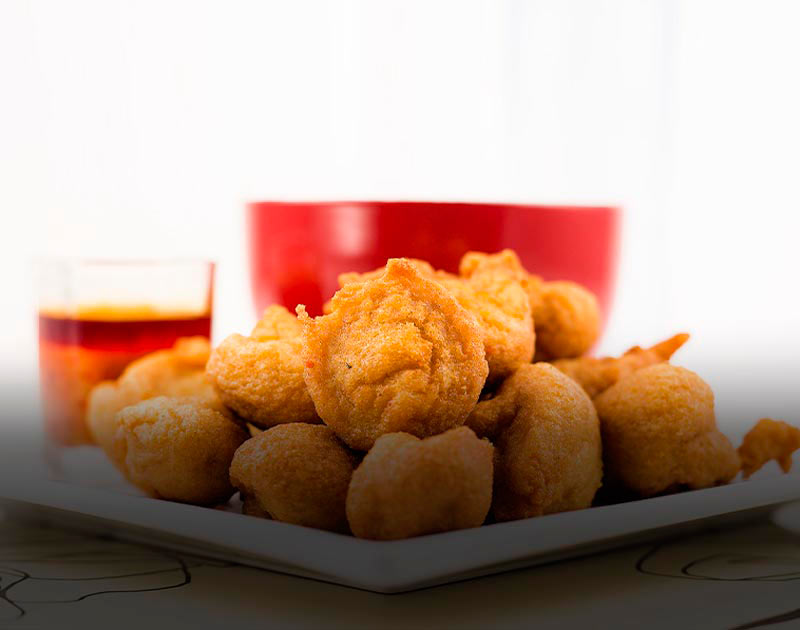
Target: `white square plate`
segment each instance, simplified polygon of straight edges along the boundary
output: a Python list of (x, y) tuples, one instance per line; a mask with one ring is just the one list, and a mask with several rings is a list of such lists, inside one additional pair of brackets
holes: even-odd
[(0, 504), (17, 515), (121, 538), (382, 593), (402, 592), (592, 553), (683, 531), (749, 519), (763, 514), (780, 504), (800, 499), (800, 475), (770, 476), (720, 487), (482, 527), (391, 542), (372, 541), (256, 518), (224, 510), (178, 504), (106, 490), (47, 480), (20, 483), (10, 475), (0, 476)]

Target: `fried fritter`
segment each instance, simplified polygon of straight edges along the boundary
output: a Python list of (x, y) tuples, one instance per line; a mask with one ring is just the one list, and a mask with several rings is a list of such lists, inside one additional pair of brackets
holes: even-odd
[(494, 397), (480, 402), (467, 420), (466, 425), (474, 430), (477, 435), (489, 437), (495, 444), (495, 468), (493, 512), (499, 522), (589, 507), (602, 481), (602, 452), (599, 421), (591, 400), (576, 383), (548, 364), (538, 363), (521, 366), (501, 387)]
[(714, 409), (714, 397), (711, 388), (694, 372), (666, 363), (660, 363), (636, 371), (621, 380), (601, 394), (594, 400), (601, 423), (607, 484), (615, 488), (625, 489), (643, 498), (684, 488), (697, 489), (729, 482), (739, 471), (739, 459), (729, 440), (717, 428)]
[(210, 345), (205, 337), (179, 338), (172, 348), (154, 352), (130, 363), (116, 381), (105, 381), (94, 387), (89, 397), (87, 407), (87, 422), (94, 441), (109, 454), (112, 440), (116, 431), (115, 414), (125, 407), (156, 396), (196, 397), (219, 411), (225, 411), (219, 398), (205, 375), (205, 365), (209, 357)]
[(378, 439), (355, 472), (350, 483), (346, 504), (347, 516), (352, 531), (357, 537), (381, 540), (390, 540), (480, 526), (486, 518), (491, 502), (493, 468), (492, 459), (493, 447), (487, 440), (480, 440), (467, 427), (461, 427), (421, 440), (406, 433), (385, 434)]
[(489, 271), (501, 269), (513, 274), (527, 292), (532, 311), (536, 337), (535, 361), (577, 357), (588, 351), (600, 335), (600, 316), (596, 298), (591, 292), (576, 283), (563, 281), (545, 282), (538, 276), (529, 273), (524, 269), (515, 252), (507, 249), (495, 254), (467, 252), (460, 263), (460, 274), (468, 277), (481, 270)]
[[(134, 390), (143, 397), (152, 397), (156, 395), (186, 396), (195, 394), (206, 383), (203, 373), (210, 354), (210, 346), (207, 338), (199, 336), (178, 339), (172, 349), (156, 351), (133, 362), (126, 368), (118, 380), (118, 385)], [(169, 389), (168, 393), (163, 393), (164, 388)]]
[(127, 478), (142, 490), (157, 498), (201, 505), (214, 505), (227, 501), (234, 491), (227, 475), (235, 452), (247, 438), (247, 432), (229, 417), (191, 398), (155, 397), (125, 408), (116, 415), (117, 430), (112, 441), (115, 461), (122, 463)]
[(250, 337), (234, 334), (228, 336), (211, 354), (206, 371), (217, 390), (223, 402), (241, 417), (254, 425), (263, 428), (291, 422), (320, 422), (303, 379), (301, 329), (296, 317), (281, 306), (270, 306), (256, 325)]
[(293, 423), (274, 426), (244, 443), (237, 451), (230, 469), (230, 481), (241, 491), (244, 513), (294, 524), (345, 533), (349, 531), (345, 511), (345, 504), (349, 483), (358, 461), (357, 457), (339, 441), (329, 426)]
[(124, 388), (118, 387), (117, 381), (105, 381), (95, 385), (88, 397), (86, 418), (94, 443), (102, 448), (111, 459), (111, 446), (116, 429), (115, 416), (121, 409), (141, 401), (138, 397)]
[(270, 305), (263, 313), (261, 318), (256, 324), (251, 333), (250, 337), (257, 341), (288, 340), (299, 338), (302, 333), (302, 328), (299, 323), (296, 316), (289, 311), (285, 307), (278, 305)]
[[(462, 277), (443, 271), (437, 271), (424, 261), (412, 259), (410, 261), (424, 277), (434, 280), (448, 290), (462, 306), (476, 317), (484, 333), (485, 356), (489, 366), (489, 382), (496, 382), (505, 378), (521, 365), (530, 362), (533, 357), (535, 336), (533, 330), (533, 321), (529, 301), (517, 274), (502, 266), (474, 268), (468, 276)], [(362, 274), (354, 273), (340, 274), (339, 279), (340, 286), (344, 287), (350, 284), (380, 277), (386, 268)], [(323, 312), (330, 313), (329, 304)]]
[(747, 433), (738, 449), (744, 479), (748, 478), (770, 460), (776, 460), (784, 473), (788, 473), (792, 466), (792, 454), (800, 448), (800, 429), (785, 422), (767, 418), (763, 418)]
[(689, 335), (681, 333), (674, 336), (649, 348), (634, 346), (619, 357), (606, 357), (602, 358), (582, 357), (571, 359), (561, 359), (553, 361), (553, 365), (581, 385), (590, 397), (594, 398), (615, 383), (635, 371), (651, 365), (668, 361), (677, 350), (689, 340)]
[(559, 281), (541, 284), (541, 302), (533, 314), (537, 336), (535, 361), (577, 357), (587, 352), (598, 338), (600, 331), (600, 319), (597, 301), (594, 295), (583, 287), (573, 282)]
[(480, 271), (465, 279), (440, 273), (436, 277), (437, 281), (450, 291), (464, 308), (475, 314), (485, 334), (484, 343), (487, 361), (489, 365), (489, 382), (498, 382), (507, 377), (523, 364), (529, 363), (533, 359), (535, 339), (530, 303), (526, 293), (517, 279), (511, 274), (502, 270)]
[(491, 254), (480, 252), (471, 251), (464, 254), (459, 264), (459, 274), (463, 277), (469, 278), (478, 273), (500, 271), (511, 274), (522, 284), (525, 289), (529, 290), (527, 283), (532, 276), (523, 267), (516, 253), (508, 248), (497, 253)]
[(483, 344), (483, 334), (474, 316), (459, 305), (452, 295), (437, 283), (423, 276), (414, 264), (402, 259), (390, 259), (384, 274), (373, 280), (347, 285), (333, 297), (331, 314), (311, 319), (300, 305), (297, 310), (304, 328), (305, 381), (320, 416), (349, 447), (367, 451), (381, 434), (404, 431), (422, 438), (461, 425), (477, 401), (488, 373)]

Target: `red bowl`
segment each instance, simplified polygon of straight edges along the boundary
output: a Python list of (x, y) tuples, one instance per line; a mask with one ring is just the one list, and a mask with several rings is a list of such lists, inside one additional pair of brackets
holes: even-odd
[(613, 207), (523, 205), (484, 203), (338, 201), (334, 202), (256, 202), (248, 204), (248, 223), (252, 293), (258, 315), (268, 304), (279, 303), (292, 310), (299, 303), (305, 304), (310, 314), (320, 314), (324, 303), (338, 288), (337, 275), (347, 271), (366, 271), (381, 266), (389, 257), (411, 257), (425, 259), (437, 268), (456, 272), (462, 255), (469, 250), (495, 252), (507, 247), (516, 251), (525, 267), (549, 280), (572, 280), (586, 286), (597, 295), (605, 320), (610, 308), (616, 273), (621, 211)]

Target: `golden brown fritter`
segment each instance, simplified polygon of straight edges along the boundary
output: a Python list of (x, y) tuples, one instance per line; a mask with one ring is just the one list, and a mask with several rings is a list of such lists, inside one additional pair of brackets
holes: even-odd
[(116, 381), (104, 381), (96, 385), (91, 391), (88, 399), (86, 418), (94, 443), (101, 447), (111, 459), (111, 446), (116, 429), (115, 415), (122, 409), (140, 401), (137, 396), (118, 386)]
[(297, 310), (304, 328), (305, 381), (320, 416), (349, 447), (367, 451), (381, 434), (402, 431), (424, 438), (461, 425), (477, 401), (488, 372), (483, 346), (483, 334), (474, 316), (460, 306), (452, 296), (437, 283), (422, 276), (414, 264), (402, 259), (391, 259), (383, 275), (373, 280), (348, 285), (334, 296), (331, 314), (311, 319), (300, 305)]
[(800, 429), (785, 422), (767, 418), (763, 418), (747, 433), (738, 449), (742, 471), (744, 478), (748, 478), (770, 460), (776, 460), (784, 473), (788, 473), (792, 466), (792, 454), (800, 448)]
[(576, 283), (563, 281), (545, 282), (539, 277), (529, 273), (524, 269), (515, 252), (507, 249), (495, 254), (467, 252), (460, 263), (460, 274), (468, 277), (482, 270), (487, 271), (502, 269), (514, 275), (528, 295), (536, 334), (536, 346), (535, 361), (577, 357), (588, 351), (600, 335), (600, 316), (596, 298), (591, 292)]
[(204, 369), (210, 353), (210, 345), (205, 337), (179, 338), (172, 348), (154, 352), (130, 363), (116, 381), (105, 381), (97, 385), (90, 394), (87, 406), (87, 423), (95, 442), (110, 454), (111, 442), (116, 431), (115, 414), (125, 407), (156, 396), (195, 397), (220, 411), (225, 411), (219, 398), (205, 375)]
[(523, 365), (505, 382), (493, 398), (480, 402), (467, 420), (467, 425), (479, 435), (489, 437), (495, 444), (495, 468), (493, 512), (497, 520), (505, 521), (589, 507), (602, 480), (602, 452), (599, 421), (591, 400), (576, 383), (547, 363)]
[(520, 284), (528, 295), (533, 314), (542, 305), (542, 290), (544, 282), (541, 277), (527, 272), (515, 252), (510, 249), (505, 249), (497, 253), (491, 254), (479, 252), (468, 252), (463, 256), (459, 266), (459, 273), (464, 277), (471, 277), (477, 273), (502, 271), (506, 273), (511, 273)]
[(686, 343), (689, 338), (689, 334), (678, 334), (649, 348), (633, 347), (619, 357), (607, 357), (603, 358), (585, 357), (570, 359), (561, 359), (553, 361), (553, 365), (581, 385), (590, 397), (594, 398), (615, 383), (635, 371), (651, 365), (668, 361), (677, 350)]
[(129, 364), (118, 380), (118, 384), (136, 392), (142, 398), (167, 394), (163, 393), (165, 388), (169, 390), (168, 394), (178, 396), (193, 395), (206, 383), (203, 374), (206, 363), (209, 359), (210, 347), (208, 339), (204, 337), (179, 338), (172, 348), (151, 353)]
[(573, 282), (559, 281), (541, 284), (540, 304), (533, 313), (537, 337), (535, 361), (577, 357), (587, 352), (598, 338), (600, 331), (600, 319), (597, 301), (594, 295), (583, 287)]
[(502, 270), (479, 271), (466, 279), (439, 272), (435, 279), (454, 295), (461, 305), (476, 316), (485, 335), (484, 344), (489, 370), (489, 382), (498, 382), (507, 377), (523, 364), (529, 363), (533, 359), (535, 339), (530, 304), (526, 293), (517, 279), (511, 274)]
[(251, 333), (250, 337), (257, 341), (286, 340), (299, 338), (302, 333), (302, 329), (295, 315), (282, 306), (278, 305), (273, 305), (265, 309), (260, 320), (256, 324)]
[[(414, 259), (409, 260), (424, 277), (433, 279), (448, 290), (462, 306), (476, 317), (484, 333), (485, 354), (489, 367), (489, 382), (496, 382), (505, 378), (521, 365), (530, 362), (533, 357), (535, 336), (533, 330), (533, 322), (529, 300), (521, 284), (519, 275), (500, 265), (484, 266), (471, 269), (468, 276), (462, 277), (443, 271), (434, 270), (427, 262)], [(341, 287), (379, 277), (384, 273), (385, 267), (364, 274), (348, 273), (339, 275), (339, 282)], [(323, 310), (328, 314), (332, 308), (328, 303)]]
[(406, 433), (387, 434), (380, 437), (353, 475), (347, 496), (347, 517), (352, 531), (357, 537), (381, 540), (390, 540), (480, 526), (484, 522), (490, 507), (492, 491), (492, 445), (486, 440), (480, 440), (467, 427), (461, 427), (421, 440)]
[(128, 479), (145, 492), (157, 498), (201, 505), (214, 505), (227, 501), (234, 491), (228, 477), (228, 471), (235, 452), (247, 437), (246, 431), (229, 417), (191, 398), (155, 397), (125, 408), (117, 414), (117, 430), (112, 442), (115, 460), (121, 463)]
[(714, 409), (714, 397), (710, 387), (694, 372), (666, 363), (659, 363), (634, 372), (621, 380), (601, 394), (594, 400), (601, 422), (607, 484), (615, 488), (624, 488), (642, 497), (646, 497), (683, 488), (699, 489), (730, 481), (739, 471), (739, 459), (729, 440), (717, 428)]
[(244, 513), (298, 525), (345, 533), (349, 531), (345, 511), (345, 504), (349, 483), (358, 461), (357, 457), (339, 441), (328, 426), (301, 423), (291, 423), (271, 428), (244, 443), (236, 453), (230, 471), (231, 482), (241, 491)]
[(206, 370), (224, 404), (250, 423), (263, 428), (291, 422), (320, 422), (303, 379), (302, 342), (300, 337), (301, 329), (296, 317), (280, 306), (272, 306), (266, 310), (261, 320), (255, 327), (250, 337), (234, 334), (227, 337), (212, 353)]
[(463, 255), (459, 265), (459, 274), (463, 277), (468, 278), (478, 273), (497, 271), (502, 271), (511, 274), (528, 289), (526, 284), (531, 276), (523, 267), (516, 253), (508, 248), (497, 253), (491, 254), (480, 252), (470, 251)]

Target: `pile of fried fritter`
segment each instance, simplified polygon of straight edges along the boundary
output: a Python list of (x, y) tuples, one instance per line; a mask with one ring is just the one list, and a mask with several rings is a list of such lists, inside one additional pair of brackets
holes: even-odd
[(281, 306), (270, 306), (249, 336), (229, 335), (213, 352), (204, 338), (180, 339), (173, 349), (156, 352), (132, 363), (117, 381), (99, 384), (91, 394), (87, 420), (95, 440), (130, 482), (154, 497), (202, 505), (219, 505), (239, 490), (245, 514), (378, 540), (398, 539), (591, 507), (603, 485), (603, 497), (639, 498), (727, 483), (741, 471), (746, 478), (773, 458), (788, 472), (792, 454), (800, 445), (800, 430), (780, 421), (761, 419), (737, 450), (717, 428), (712, 390), (697, 374), (668, 362), (689, 337), (682, 333), (650, 348), (634, 347), (618, 358), (586, 357), (599, 335), (600, 316), (594, 295), (572, 282), (546, 282), (525, 270), (513, 250), (491, 254), (470, 252), (462, 258), (458, 275), (441, 271), (418, 259), (390, 259), (382, 269), (340, 275), (340, 289), (325, 306), (325, 315), (312, 319), (299, 304), (296, 316)]

